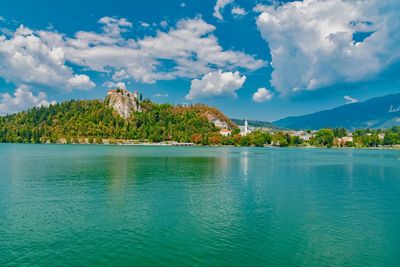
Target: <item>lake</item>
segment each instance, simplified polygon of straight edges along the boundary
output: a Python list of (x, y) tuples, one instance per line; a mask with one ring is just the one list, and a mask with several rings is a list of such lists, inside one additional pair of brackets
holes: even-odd
[(255, 266), (400, 266), (400, 151), (386, 150), (272, 148), (197, 147), (110, 146), (102, 145), (50, 145), (0, 144), (0, 266)]

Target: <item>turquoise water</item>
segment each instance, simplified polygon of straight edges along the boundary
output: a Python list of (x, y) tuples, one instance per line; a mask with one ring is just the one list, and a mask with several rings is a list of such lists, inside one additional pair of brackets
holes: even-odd
[(400, 151), (366, 150), (274, 149), (270, 148), (101, 146), (91, 145), (22, 145), (0, 144), (0, 266), (265, 266), (400, 266)]

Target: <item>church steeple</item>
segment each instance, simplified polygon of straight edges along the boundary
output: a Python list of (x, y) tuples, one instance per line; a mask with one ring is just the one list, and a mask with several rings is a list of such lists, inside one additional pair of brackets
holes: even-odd
[(249, 131), (248, 130), (248, 124), (247, 117), (245, 117), (244, 130), (244, 135), (247, 135)]

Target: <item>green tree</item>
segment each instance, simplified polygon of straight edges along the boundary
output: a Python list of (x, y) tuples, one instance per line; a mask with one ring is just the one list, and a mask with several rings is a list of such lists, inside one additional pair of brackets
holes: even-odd
[(332, 129), (324, 128), (325, 129), (321, 129), (316, 133), (315, 142), (318, 145), (327, 147), (331, 147), (333, 146), (335, 135), (334, 137), (334, 132)]

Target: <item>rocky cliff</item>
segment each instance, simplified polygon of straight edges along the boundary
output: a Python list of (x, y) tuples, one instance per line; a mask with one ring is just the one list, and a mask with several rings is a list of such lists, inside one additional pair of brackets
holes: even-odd
[[(136, 91), (133, 93), (123, 89), (118, 89), (114, 90), (110, 90), (108, 93), (109, 103), (108, 105), (114, 109), (122, 118), (127, 119), (130, 117), (133, 112), (142, 112), (143, 109), (145, 113), (147, 111), (152, 107), (141, 106), (140, 97)], [(176, 106), (172, 109), (175, 113), (178, 110), (189, 112), (187, 111), (196, 111), (200, 115), (204, 116), (208, 121), (214, 124), (217, 128), (222, 129), (233, 129), (237, 127), (230, 119), (225, 116), (222, 112), (215, 108), (202, 105), (193, 105), (195, 106), (181, 107)]]
[(230, 126), (226, 120), (222, 119), (217, 117), (216, 114), (209, 112), (207, 112), (206, 115), (207, 119), (214, 124), (217, 128), (224, 129), (229, 129), (234, 128)]
[(209, 121), (214, 124), (217, 128), (222, 129), (232, 129), (237, 128), (237, 125), (231, 120), (227, 117), (221, 111), (217, 109), (212, 107), (208, 107), (204, 105), (200, 105), (200, 107), (202, 107), (200, 112), (204, 114), (208, 120)]
[(138, 95), (137, 92), (132, 93), (126, 90), (118, 89), (116, 90), (111, 90), (108, 92), (109, 102), (109, 106), (111, 106), (119, 115), (125, 119), (129, 118), (133, 112), (141, 112), (141, 108)]

